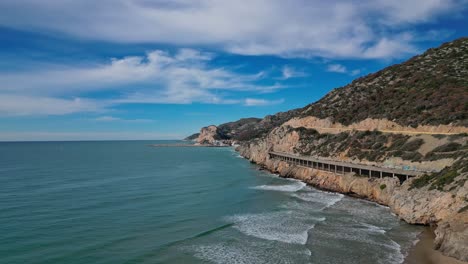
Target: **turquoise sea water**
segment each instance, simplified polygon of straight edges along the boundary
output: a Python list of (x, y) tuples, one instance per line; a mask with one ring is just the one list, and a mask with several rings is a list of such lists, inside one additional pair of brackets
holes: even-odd
[(281, 178), (258, 169), (229, 148), (156, 148), (147, 146), (158, 141), (122, 141), (118, 142), (50, 142), (0, 143), (0, 263), (280, 263), (400, 263), (421, 229), (401, 222), (385, 207), (369, 202), (313, 189), (300, 182)]

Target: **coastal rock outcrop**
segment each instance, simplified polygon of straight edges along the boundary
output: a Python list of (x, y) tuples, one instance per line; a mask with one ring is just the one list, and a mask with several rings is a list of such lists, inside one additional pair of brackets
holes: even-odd
[[(450, 187), (451, 191), (432, 189), (429, 185), (422, 188), (412, 188), (413, 178), (401, 184), (396, 178), (370, 178), (348, 174), (343, 175), (292, 165), (282, 161), (269, 159), (268, 150), (285, 151), (293, 149), (296, 135), (275, 135), (273, 131), (266, 140), (257, 140), (243, 144), (236, 149), (242, 156), (272, 172), (277, 173), (282, 177), (289, 177), (301, 180), (317, 188), (351, 195), (371, 200), (390, 207), (393, 212), (406, 222), (413, 224), (431, 225), (435, 227), (436, 240), (434, 246), (444, 254), (461, 260), (468, 261), (468, 245), (467, 241), (468, 227), (468, 181), (464, 181), (467, 175), (462, 173), (459, 177), (464, 184), (460, 186), (459, 183)], [(278, 141), (271, 139), (275, 137)]]
[[(357, 79), (345, 86), (334, 89), (318, 101), (304, 107), (267, 116), (263, 119), (249, 118), (220, 125), (203, 128), (199, 137), (199, 142), (212, 142), (216, 137), (233, 139), (240, 145), (236, 148), (242, 156), (283, 177), (294, 177), (318, 188), (357, 196), (389, 206), (394, 213), (408, 223), (430, 225), (436, 228), (434, 246), (444, 254), (468, 262), (468, 45), (468, 38), (461, 38), (429, 50), (402, 63), (390, 66), (380, 71)], [(292, 165), (282, 161), (270, 159), (269, 151), (293, 154), (393, 169), (417, 171), (425, 174), (401, 183), (396, 178), (370, 178), (352, 174), (340, 175)]]
[(204, 127), (201, 129), (196, 141), (199, 144), (213, 144), (215, 141), (216, 140), (220, 139), (220, 135), (218, 134), (218, 130), (217, 126), (213, 125), (209, 125), (211, 126)]

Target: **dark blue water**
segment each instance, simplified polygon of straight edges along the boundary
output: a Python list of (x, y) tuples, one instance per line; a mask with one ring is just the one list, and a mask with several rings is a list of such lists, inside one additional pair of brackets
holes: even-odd
[(158, 148), (147, 146), (157, 141), (123, 141), (119, 142), (58, 142), (0, 143), (0, 263), (400, 263), (420, 229), (401, 222), (384, 207), (368, 202), (312, 189), (299, 182), (280, 178), (259, 170), (229, 148)]

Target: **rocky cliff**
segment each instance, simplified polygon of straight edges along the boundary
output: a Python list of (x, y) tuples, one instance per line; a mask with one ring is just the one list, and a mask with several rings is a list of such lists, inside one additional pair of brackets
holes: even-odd
[[(242, 143), (237, 149), (242, 156), (272, 172), (277, 173), (283, 177), (290, 177), (298, 179), (318, 188), (352, 195), (371, 200), (389, 206), (395, 214), (408, 223), (417, 224), (432, 225), (436, 227), (435, 231), (436, 235), (435, 247), (447, 255), (463, 260), (468, 261), (468, 197), (468, 172), (460, 167), (454, 176), (440, 176), (447, 180), (441, 185), (436, 181), (429, 180), (421, 186), (417, 184), (417, 179), (405, 181), (402, 185), (397, 179), (389, 178), (369, 178), (351, 174), (341, 175), (288, 164), (281, 161), (269, 159), (268, 152), (273, 151), (295, 153), (300, 141), (300, 136), (296, 131), (286, 132), (283, 126), (274, 130), (265, 138)], [(429, 161), (429, 167), (441, 169), (440, 160)], [(466, 156), (457, 160), (463, 160), (463, 166), (466, 167)], [(452, 159), (445, 164), (453, 164)], [(445, 173), (442, 169), (438, 174)], [(364, 159), (359, 163), (366, 163)]]
[(213, 144), (215, 140), (217, 140), (221, 138), (221, 136), (218, 132), (218, 130), (217, 126), (212, 125), (205, 127), (201, 128), (200, 132), (196, 140), (197, 143), (200, 144)]
[[(263, 119), (244, 119), (218, 126), (217, 134), (221, 137), (236, 139), (241, 145), (236, 149), (246, 158), (283, 177), (294, 177), (319, 188), (358, 196), (389, 206), (401, 219), (413, 224), (433, 225), (436, 229), (435, 247), (445, 254), (468, 262), (468, 67), (468, 38), (462, 38), (430, 50), (401, 64), (390, 66), (376, 73), (357, 79), (350, 84), (332, 91), (319, 101), (299, 109), (268, 116)], [(426, 171), (424, 175), (401, 183), (397, 179), (387, 178), (379, 179), (350, 174), (342, 175), (295, 166), (268, 157), (269, 150), (384, 167)], [(204, 140), (213, 130), (202, 132), (198, 140)]]

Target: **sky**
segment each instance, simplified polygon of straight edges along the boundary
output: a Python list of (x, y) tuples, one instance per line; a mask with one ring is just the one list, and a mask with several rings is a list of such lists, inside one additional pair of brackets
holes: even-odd
[(304, 106), (318, 100), (329, 91), (347, 84), (355, 79), (407, 59), (428, 49), (468, 34), (468, 0), (363, 0), (357, 1), (327, 0), (238, 0), (234, 1), (198, 0), (1, 0), (0, 5), (0, 141), (65, 140), (179, 139), (196, 132), (203, 126), (233, 121), (245, 117), (259, 117)]

